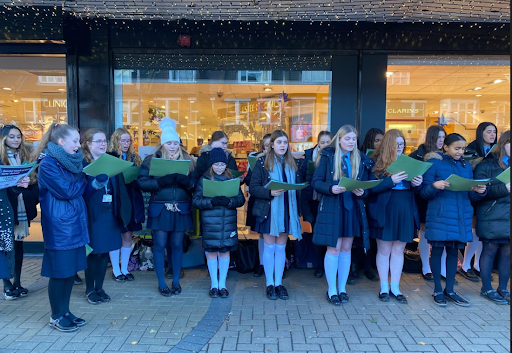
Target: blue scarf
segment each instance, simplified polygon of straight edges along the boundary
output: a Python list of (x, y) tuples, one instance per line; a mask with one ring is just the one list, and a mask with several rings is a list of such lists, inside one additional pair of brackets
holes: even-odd
[[(284, 209), (284, 193), (273, 198), (271, 202), (271, 220), (270, 235), (277, 236), (281, 233), (285, 232), (284, 220), (283, 216), (285, 212)], [(288, 202), (290, 234), (297, 239), (302, 239), (302, 231), (298, 213), (298, 208), (296, 195), (297, 191), (293, 190), (288, 191)], [(282, 167), (277, 158), (275, 158), (272, 170), (269, 174), (271, 179), (276, 181), (283, 182), (282, 174), (283, 172)], [(287, 163), (285, 169), (286, 177), (289, 183), (294, 182), (295, 180), (295, 173)]]

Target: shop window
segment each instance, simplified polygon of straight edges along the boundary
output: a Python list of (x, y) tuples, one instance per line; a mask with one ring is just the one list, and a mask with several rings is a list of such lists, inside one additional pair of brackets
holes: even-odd
[(197, 71), (195, 70), (169, 70), (169, 82), (196, 82), (196, 75)]
[(302, 82), (331, 82), (332, 78), (332, 72), (330, 71), (303, 71), (302, 74)]
[(244, 71), (238, 71), (238, 82), (241, 83), (270, 83), (272, 79), (272, 72), (270, 71), (252, 71), (246, 70)]

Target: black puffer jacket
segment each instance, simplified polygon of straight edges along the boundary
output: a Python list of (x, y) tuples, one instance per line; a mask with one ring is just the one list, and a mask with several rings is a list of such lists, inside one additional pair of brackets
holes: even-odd
[[(238, 241), (237, 228), (237, 208), (243, 206), (245, 202), (245, 198), (240, 188), (237, 197), (230, 197), (230, 203), (228, 207), (222, 206), (212, 206), (212, 198), (203, 196), (203, 181), (205, 178), (211, 180), (211, 177), (207, 171), (198, 183), (193, 198), (193, 206), (200, 210), (202, 226), (203, 247), (206, 249), (219, 249), (225, 247), (230, 247), (236, 245)], [(214, 174), (214, 181), (224, 181), (228, 180), (228, 176)]]
[(491, 152), (484, 160), (476, 166), (473, 176), (476, 179), (481, 179), (492, 178), (489, 184), (487, 184), (487, 194), (483, 199), (475, 203), (476, 225), (476, 233), (479, 238), (492, 240), (497, 239), (510, 239), (510, 193), (506, 188), (505, 184), (495, 178), (503, 171), (498, 162), (498, 158)]
[[(138, 183), (142, 191), (151, 192), (151, 197), (149, 201), (151, 203), (190, 203), (191, 196), (197, 179), (195, 172), (191, 172), (188, 177), (189, 181), (188, 186), (184, 188), (181, 187), (176, 184), (171, 187), (168, 187), (161, 189), (158, 185), (157, 181), (158, 177), (150, 176), (149, 173), (151, 162), (153, 155), (149, 155), (144, 160), (141, 166), (138, 177)], [(161, 159), (161, 154), (157, 152), (156, 157)]]

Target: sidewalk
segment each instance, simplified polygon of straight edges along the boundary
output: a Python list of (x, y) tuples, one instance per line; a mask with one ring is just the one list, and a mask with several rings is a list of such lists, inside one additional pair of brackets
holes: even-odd
[(210, 299), (208, 295), (209, 281), (206, 268), (185, 269), (186, 276), (181, 281), (182, 295), (165, 298), (158, 293), (154, 272), (134, 272), (135, 282), (119, 283), (112, 281), (110, 268), (105, 279), (105, 290), (112, 298), (111, 302), (94, 306), (87, 303), (84, 295), (85, 285), (75, 286), (71, 300), (72, 311), (87, 320), (88, 324), (75, 333), (60, 333), (47, 326), (50, 313), (46, 289), (47, 279), (39, 277), (42, 257), (29, 256), (25, 260), (22, 284), (30, 290), (29, 297), (0, 303), (0, 352), (173, 352), (178, 353), (205, 352), (259, 352), (263, 353), (340, 352), (510, 352), (510, 306), (498, 306), (479, 296), (480, 283), (471, 283), (458, 275), (456, 290), (470, 301), (470, 308), (457, 307), (452, 302), (445, 308), (437, 307), (432, 300), (433, 284), (425, 282), (420, 275), (403, 275), (401, 290), (408, 297), (409, 305), (402, 305), (392, 301), (385, 303), (378, 301), (379, 283), (360, 278), (355, 286), (348, 286), (349, 303), (336, 308), (325, 300), (326, 280), (314, 278), (312, 270), (290, 269), (284, 282), (290, 293), (289, 301), (270, 301), (266, 299), (264, 278), (254, 278), (252, 274), (240, 274), (230, 271), (227, 284), (231, 294), (229, 299)]

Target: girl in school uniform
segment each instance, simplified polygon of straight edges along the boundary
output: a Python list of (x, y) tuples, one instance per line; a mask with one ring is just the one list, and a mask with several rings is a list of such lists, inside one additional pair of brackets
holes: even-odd
[[(222, 181), (234, 179), (227, 167), (227, 154), (220, 148), (214, 148), (209, 152), (210, 163), (210, 167), (197, 184), (193, 199), (193, 205), (201, 211), (202, 232), (203, 246), (206, 252), (208, 268), (211, 280), (211, 287), (209, 292), (210, 298), (227, 298), (229, 293), (226, 287), (226, 279), (229, 267), (230, 257), (230, 252), (235, 251), (237, 247), (238, 240), (237, 227), (237, 208), (243, 206), (245, 202), (245, 198), (240, 188), (237, 197), (216, 196), (212, 198), (203, 196), (203, 180)], [(217, 279), (217, 268), (219, 271), (219, 275)]]
[[(14, 234), (15, 238), (14, 247), (14, 251), (8, 253), (8, 261), (13, 269), (14, 278), (12, 284), (9, 278), (3, 280), (4, 284), (4, 297), (7, 299), (15, 299), (19, 297), (24, 297), (28, 294), (28, 290), (21, 286), (21, 276), (24, 253), (23, 246), (23, 239), (29, 235), (30, 222), (37, 216), (37, 209), (36, 207), (39, 202), (39, 190), (37, 182), (33, 176), (25, 178), (16, 186), (7, 188), (7, 194), (13, 211), (14, 223)], [(20, 128), (14, 125), (4, 125), (0, 131), (0, 164), (15, 166), (30, 162), (30, 152), (24, 141)]]
[(300, 191), (270, 190), (265, 188), (266, 184), (272, 180), (288, 183), (301, 183), (299, 170), (289, 148), (287, 134), (281, 130), (277, 130), (272, 133), (270, 140), (270, 151), (264, 156), (259, 157), (252, 175), (249, 192), (255, 199), (253, 214), (256, 218), (255, 231), (263, 234), (264, 240), (263, 262), (266, 280), (266, 290), (267, 298), (271, 300), (281, 299), (285, 300), (289, 298), (287, 290), (282, 284), (282, 279), (286, 258), (285, 249), (289, 234), (298, 239), (302, 238), (302, 231), (299, 217), (301, 216)]
[[(263, 263), (263, 259), (264, 243), (263, 234), (259, 233), (258, 246), (258, 252), (260, 265), (255, 269), (254, 273), (254, 277), (261, 277), (264, 273)], [(250, 227), (251, 231), (254, 231), (255, 225), (256, 220), (252, 212), (254, 206), (255, 198), (250, 195), (250, 192), (247, 205), (246, 222), (246, 226)], [(263, 138), (260, 142), (259, 152), (253, 152), (248, 155), (254, 157), (259, 157), (263, 156), (267, 154), (270, 148), (270, 142), (271, 134), (265, 134)], [(244, 182), (249, 189), (253, 171), (248, 165), (248, 171), (244, 179)]]
[[(182, 289), (179, 283), (183, 254), (183, 239), (186, 231), (193, 227), (191, 212), (191, 198), (196, 182), (194, 170), (195, 164), (186, 151), (180, 144), (180, 138), (175, 129), (177, 123), (166, 116), (160, 123), (161, 135), (161, 144), (157, 146), (154, 153), (145, 158), (139, 173), (138, 180), (141, 190), (151, 193), (148, 210), (148, 218), (147, 227), (153, 230), (152, 234), (154, 243), (153, 254), (155, 270), (158, 281), (158, 288), (161, 295), (166, 296), (177, 295), (181, 293)], [(171, 174), (160, 177), (149, 176), (152, 158), (160, 158), (172, 160), (190, 160), (189, 175)], [(167, 286), (164, 276), (164, 251), (167, 241), (171, 241), (172, 253), (172, 266), (173, 270), (172, 289)]]
[[(326, 147), (331, 142), (332, 134), (328, 131), (320, 131), (317, 140), (317, 145), (310, 149), (304, 150), (305, 158), (300, 160), (300, 166), (301, 178), (310, 184), (314, 173), (309, 172), (308, 164), (314, 163), (315, 169), (318, 165), (320, 160), (320, 153), (324, 147)], [(302, 197), (305, 203), (307, 202), (309, 207), (310, 212), (309, 219), (305, 219), (314, 227), (315, 220), (318, 212), (319, 199), (320, 199), (319, 195), (313, 190), (311, 184), (302, 191)], [(326, 248), (327, 247), (313, 244), (313, 249), (317, 259), (318, 266), (314, 273), (315, 278), (322, 278), (324, 274), (323, 260), (325, 256)]]
[[(492, 178), (491, 182), (487, 187), (487, 195), (480, 201), (475, 204), (476, 224), (476, 232), (483, 245), (482, 254), (480, 258), (480, 273), (482, 281), (481, 295), (487, 299), (497, 304), (510, 304), (510, 292), (506, 289), (510, 275), (510, 179), (505, 184), (495, 178), (510, 166), (510, 131), (505, 131), (499, 139), (496, 150), (485, 157), (483, 162), (477, 165), (474, 171), (474, 179), (481, 179)], [(495, 291), (491, 285), (491, 274), (495, 257), (499, 250), (499, 260), (498, 264), (499, 282), (498, 287)]]
[(0, 189), (0, 278), (5, 279), (9, 279), (11, 276), (7, 262), (6, 253), (13, 251), (14, 239), (14, 232), (13, 214), (10, 202), (9, 202), (6, 189)]
[(370, 149), (376, 150), (380, 144), (382, 140), (384, 135), (384, 131), (378, 128), (371, 128), (366, 133), (362, 143), (361, 146), (360, 150), (365, 154), (367, 154), (369, 148)]
[(80, 137), (77, 129), (65, 124), (52, 124), (42, 138), (34, 155), (39, 156), (44, 156), (37, 170), (37, 175), (40, 192), (41, 214), (41, 223), (45, 249), (42, 262), (41, 275), (49, 278), (48, 293), (51, 309), (50, 326), (60, 331), (75, 331), (86, 323), (83, 319), (77, 317), (70, 312), (70, 300), (75, 274), (87, 268), (86, 246), (89, 242), (87, 218), (87, 210), (83, 197), (87, 184), (82, 173), (83, 165), (83, 155), (80, 149)]
[(238, 170), (237, 166), (236, 161), (232, 154), (228, 149), (228, 142), (229, 144), (228, 136), (222, 131), (214, 131), (208, 144), (204, 146), (200, 149), (200, 155), (197, 160), (196, 173), (198, 176), (202, 176), (209, 168), (209, 155), (210, 151), (214, 148), (221, 148), (227, 153), (228, 157), (228, 162), (227, 164), (229, 169)]
[[(110, 296), (104, 291), (103, 286), (110, 251), (121, 249), (122, 244), (120, 235), (131, 219), (131, 203), (125, 185), (123, 174), (121, 173), (111, 178), (104, 174), (99, 175), (95, 178), (87, 175), (87, 185), (84, 197), (87, 205), (89, 224), (90, 247), (93, 249), (87, 258), (87, 268), (85, 272), (86, 286), (86, 294), (88, 302), (92, 304), (97, 304), (110, 301)], [(84, 167), (91, 163), (106, 153), (108, 141), (104, 132), (95, 128), (85, 131), (82, 146), (84, 157)]]
[[(435, 285), (433, 295), (434, 301), (437, 305), (446, 306), (446, 298), (461, 306), (469, 306), (469, 302), (454, 292), (453, 287), (457, 268), (458, 250), (464, 248), (466, 242), (471, 242), (473, 238), (471, 228), (473, 213), (472, 201), (476, 202), (486, 195), (486, 185), (474, 187), (470, 192), (445, 190), (450, 184), (445, 180), (452, 174), (473, 180), (473, 175), (471, 165), (465, 161), (463, 157), (466, 144), (464, 137), (454, 132), (446, 136), (443, 147), (444, 155), (432, 152), (425, 157), (432, 164), (423, 177), (423, 184), (420, 192), (421, 196), (428, 201), (425, 236), (432, 247), (431, 260), (431, 267)], [(444, 292), (441, 285), (441, 256), (445, 248), (447, 254), (446, 263), (446, 284)]]
[[(112, 251), (109, 254), (112, 265), (114, 279), (119, 282), (128, 281), (134, 281), (134, 276), (128, 270), (128, 266), (131, 250), (133, 232), (138, 231), (142, 229), (142, 224), (145, 220), (144, 204), (142, 195), (137, 180), (125, 185), (132, 207), (130, 221), (121, 234), (122, 242), (121, 250), (117, 249)], [(140, 166), (142, 161), (140, 157), (135, 151), (132, 142), (131, 134), (124, 128), (117, 128), (112, 135), (108, 149), (110, 154), (127, 161), (132, 162), (134, 166)], [(119, 267), (119, 261), (121, 264)]]
[[(328, 246), (324, 261), (325, 274), (328, 285), (327, 299), (330, 304), (337, 305), (348, 302), (349, 298), (346, 291), (346, 285), (351, 265), (351, 250), (354, 237), (363, 237), (365, 249), (369, 248), (368, 224), (363, 200), (364, 190), (358, 189), (348, 193), (344, 187), (337, 186), (341, 177), (363, 180), (368, 180), (368, 173), (372, 166), (371, 160), (357, 149), (357, 133), (355, 128), (349, 125), (343, 125), (332, 139), (331, 144), (322, 150), (319, 164), (315, 170), (312, 181), (313, 190), (320, 194), (320, 202), (313, 232), (313, 242), (318, 245)], [(336, 278), (338, 274), (338, 288), (336, 284)]]
[[(416, 193), (415, 197), (418, 209), (420, 221), (420, 231), (418, 232), (419, 240), (418, 247), (422, 264), (422, 276), (426, 281), (433, 282), (433, 277), (430, 266), (430, 246), (425, 236), (425, 221), (428, 202)], [(409, 156), (420, 161), (424, 161), (425, 156), (429, 153), (434, 152), (441, 152), (446, 134), (446, 133), (443, 127), (439, 125), (431, 125), (426, 132), (425, 142), (418, 147), (418, 149), (411, 153)], [(446, 252), (443, 250), (442, 261), (442, 268), (441, 273), (444, 278), (446, 275)]]
[[(413, 194), (418, 191), (423, 179), (422, 176), (416, 176), (410, 181), (405, 180), (408, 176), (403, 172), (391, 175), (386, 169), (405, 151), (405, 140), (403, 134), (400, 130), (392, 129), (386, 132), (380, 145), (372, 157), (375, 163), (369, 178), (371, 180), (383, 180), (380, 184), (369, 190), (369, 198), (367, 202), (367, 211), (371, 237), (377, 240), (377, 253), (376, 262), (381, 284), (379, 295), (380, 301), (390, 301), (390, 293), (399, 303), (407, 304), (407, 298), (400, 292), (399, 285), (404, 262), (404, 250), (407, 243), (412, 241), (420, 225), (417, 207)], [(391, 286), (389, 285), (388, 277), (391, 272)]]
[[(496, 144), (497, 128), (492, 122), (483, 122), (478, 125), (476, 132), (476, 139), (467, 146), (465, 152), (465, 157), (467, 158), (476, 157), (470, 160), (474, 169), (481, 160), (488, 155), (493, 146)], [(482, 243), (476, 233), (475, 226), (475, 220), (474, 218), (472, 231), (473, 233), (473, 242), (468, 243), (464, 251), (464, 257), (461, 270), (459, 274), (465, 278), (473, 282), (478, 282), (479, 280), (480, 271), (479, 262), (483, 247)], [(474, 255), (473, 267), (471, 265), (471, 261)]]

